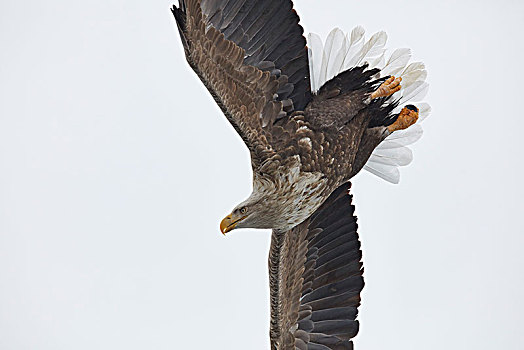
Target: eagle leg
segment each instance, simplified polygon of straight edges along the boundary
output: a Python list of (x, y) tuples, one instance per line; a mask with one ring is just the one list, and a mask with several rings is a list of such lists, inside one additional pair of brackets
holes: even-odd
[(381, 97), (387, 97), (400, 90), (401, 88), (400, 82), (403, 81), (401, 77), (396, 78), (392, 75), (391, 77), (381, 84), (378, 89), (373, 92), (370, 97), (373, 99)]
[(418, 108), (413, 105), (407, 105), (402, 109), (397, 118), (395, 122), (387, 127), (390, 133), (398, 130), (402, 130), (407, 128), (412, 125), (417, 121), (419, 116), (419, 112)]

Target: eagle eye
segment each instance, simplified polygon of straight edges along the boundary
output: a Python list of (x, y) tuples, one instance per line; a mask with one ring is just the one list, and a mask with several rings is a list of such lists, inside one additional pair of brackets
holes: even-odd
[(247, 212), (247, 208), (245, 207), (240, 208), (239, 210), (241, 214), (245, 214)]

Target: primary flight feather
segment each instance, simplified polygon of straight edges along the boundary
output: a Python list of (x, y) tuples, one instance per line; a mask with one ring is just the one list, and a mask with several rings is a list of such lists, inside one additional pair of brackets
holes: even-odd
[(358, 331), (357, 310), (363, 285), (361, 255), (348, 181), (363, 168), (391, 182), (398, 183), (398, 167), (411, 162), (411, 152), (406, 146), (420, 137), (421, 129), (412, 126), (423, 113), (429, 113), (429, 106), (408, 104), (414, 97), (420, 100), (427, 89), (425, 67), (420, 63), (409, 64), (410, 52), (406, 49), (395, 50), (386, 60), (384, 46), (388, 37), (381, 31), (366, 41), (363, 28), (357, 27), (348, 36), (338, 29), (332, 30), (324, 45), (317, 35), (309, 35), (309, 48), (290, 0), (180, 0), (179, 6), (172, 9), (179, 31), (187, 60), (250, 150), (253, 173), (253, 191), (247, 199), (235, 207), (219, 225), (223, 233), (239, 228), (264, 228), (273, 230), (269, 259), (271, 307), (271, 349), (353, 349), (352, 339)]

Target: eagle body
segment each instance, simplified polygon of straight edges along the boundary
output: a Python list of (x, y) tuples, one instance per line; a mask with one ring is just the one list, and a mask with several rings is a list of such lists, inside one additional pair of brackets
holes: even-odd
[[(253, 203), (264, 202), (263, 206), (257, 210), (263, 214), (263, 219), (256, 222), (249, 222), (250, 227), (279, 229), (284, 230), (291, 228), (302, 222), (314, 212), (336, 188), (345, 183), (363, 167), (375, 146), (387, 136), (386, 124), (390, 122), (389, 112), (394, 108), (395, 104), (383, 106), (385, 100), (371, 101), (369, 96), (384, 79), (373, 79), (376, 70), (364, 72), (365, 66), (342, 73), (315, 95), (303, 111), (294, 112), (288, 119), (282, 119), (263, 129), (264, 140), (267, 144), (264, 161), (253, 166), (253, 193), (247, 200), (241, 203), (238, 207), (246, 207)], [(384, 124), (377, 127), (367, 128), (372, 123), (377, 123), (377, 119)]]
[[(367, 161), (375, 144), (381, 140), (386, 132), (385, 128), (379, 132), (365, 134), (366, 127), (373, 116), (367, 109), (373, 107), (361, 106), (359, 110), (353, 105), (368, 97), (369, 93), (359, 92), (364, 96), (356, 99), (357, 93), (350, 96), (335, 96), (327, 100), (321, 95), (313, 99), (304, 112), (295, 114), (283, 126), (277, 125), (273, 126), (273, 135), (287, 134), (281, 138), (268, 138), (275, 154), (254, 170), (253, 183), (253, 193), (244, 205), (256, 198), (264, 198), (266, 205), (272, 212), (265, 214), (265, 225), (258, 228), (289, 229), (301, 223), (315, 211), (337, 187), (345, 183), (360, 170), (354, 165), (361, 164), (360, 168)], [(356, 152), (363, 139), (367, 146)]]
[[(409, 163), (412, 153), (405, 147), (420, 137), (421, 129), (412, 123), (429, 111), (429, 106), (409, 107), (405, 103), (422, 98), (427, 89), (425, 68), (421, 62), (409, 63), (409, 49), (397, 49), (386, 61), (384, 57), (385, 33), (379, 32), (365, 42), (363, 28), (357, 27), (347, 36), (337, 29), (331, 32), (324, 46), (318, 37), (311, 35), (308, 47), (291, 0), (182, 0), (172, 9), (187, 60), (250, 151), (253, 174), (253, 190), (249, 198), (238, 204), (219, 226), (223, 233), (239, 228), (264, 228), (273, 230), (269, 255), (269, 273), (271, 308), (270, 339), (272, 349), (353, 349), (352, 339), (358, 332), (357, 310), (363, 285), (361, 254), (349, 180), (363, 168), (391, 182), (398, 182), (398, 167)], [(403, 75), (402, 91), (396, 78), (392, 74)]]

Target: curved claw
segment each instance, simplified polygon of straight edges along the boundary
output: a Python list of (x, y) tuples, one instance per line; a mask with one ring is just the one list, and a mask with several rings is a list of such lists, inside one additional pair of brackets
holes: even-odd
[(381, 97), (386, 97), (391, 95), (400, 90), (401, 88), (400, 82), (403, 81), (401, 77), (396, 78), (392, 75), (391, 77), (381, 84), (378, 89), (374, 91), (371, 95), (371, 99), (373, 99)]
[(419, 110), (416, 106), (412, 105), (406, 105), (401, 111), (398, 116), (396, 121), (392, 124), (388, 126), (388, 130), (390, 133), (398, 130), (402, 130), (407, 128), (412, 125), (418, 120), (419, 114)]

